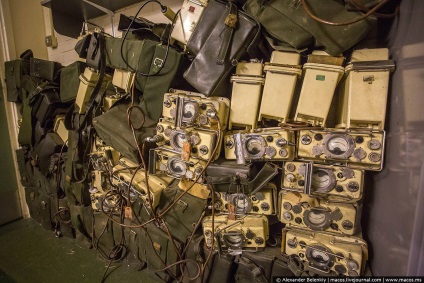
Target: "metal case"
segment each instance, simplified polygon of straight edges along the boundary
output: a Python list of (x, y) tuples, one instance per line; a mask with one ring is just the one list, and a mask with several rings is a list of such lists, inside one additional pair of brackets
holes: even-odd
[[(149, 165), (149, 174), (156, 175), (161, 174), (165, 174), (171, 177), (179, 179), (183, 178), (194, 181), (198, 178), (199, 174), (201, 174), (207, 162), (200, 159), (193, 158), (189, 158), (189, 160), (183, 160), (181, 157), (181, 153), (161, 148), (160, 148), (150, 150)], [(203, 176), (201, 176), (198, 181), (200, 182), (203, 181)]]
[(234, 211), (236, 215), (253, 214), (274, 215), (276, 211), (277, 195), (277, 187), (272, 183), (268, 183), (258, 192), (252, 195), (244, 194), (240, 192), (238, 193), (216, 192), (215, 203), (215, 209), (220, 211), (222, 213), (228, 213), (230, 205), (234, 206)]
[(229, 252), (234, 251), (248, 251), (257, 250), (265, 248), (267, 240), (269, 236), (269, 226), (267, 217), (259, 215), (247, 215), (234, 220), (229, 219), (228, 215), (215, 215), (214, 220), (214, 230), (212, 230), (212, 216), (208, 216), (203, 219), (202, 223), (206, 246), (211, 248), (212, 242), (212, 237), (215, 237), (215, 248), (219, 250), (225, 249)]
[(358, 201), (362, 198), (364, 183), (364, 171), (343, 166), (331, 166), (306, 162), (292, 161), (294, 162), (285, 162), (284, 166), (281, 186), (283, 190), (295, 191), (308, 194), (314, 196), (324, 198), (330, 201), (347, 202), (353, 202)]
[[(175, 150), (180, 153), (188, 145), (190, 149), (190, 156), (206, 160), (210, 159), (214, 160), (218, 158), (220, 153), (220, 147), (223, 135), (221, 132), (221, 139), (218, 141), (218, 131), (203, 129), (188, 128), (182, 129), (175, 129), (173, 123), (165, 120), (160, 120), (157, 126), (157, 136), (159, 140), (156, 145)], [(214, 156), (211, 155), (217, 145), (218, 142), (218, 148)]]
[(344, 69), (341, 65), (344, 59), (343, 57), (335, 57), (319, 55), (314, 55), (314, 53), (308, 57), (308, 63), (305, 63), (303, 68), (304, 72), (302, 86), (298, 103), (294, 119), (296, 121), (305, 122), (314, 126), (325, 126), (327, 117), (336, 87), (344, 73)]
[(359, 130), (352, 130), (327, 129), (323, 130), (300, 130), (297, 143), (297, 154), (300, 159), (305, 160), (320, 161), (329, 164), (346, 165), (352, 168), (362, 169), (376, 171), (382, 171), (384, 153), (385, 139), (385, 131)]
[[(84, 71), (84, 73), (80, 75), (80, 83), (75, 103), (79, 108), (79, 113), (81, 114), (85, 113), (86, 109), (86, 102), (89, 100), (93, 90), (99, 78), (99, 73), (98, 73), (92, 69), (87, 67)], [(105, 88), (109, 86), (112, 79), (112, 77), (108, 75), (105, 75), (102, 84), (102, 88)]]
[(65, 116), (59, 116), (56, 116), (53, 129), (55, 133), (56, 132), (64, 142), (68, 141), (68, 131), (65, 126), (64, 122), (65, 118)]
[(277, 127), (275, 128), (267, 128), (259, 129), (249, 132), (230, 131), (225, 134), (223, 143), (225, 144), (225, 159), (236, 159), (239, 164), (242, 164), (247, 161), (283, 160), (291, 160), (294, 158), (295, 150), (295, 134), (291, 131)]
[(229, 129), (236, 127), (241, 127), (247, 129), (252, 129), (256, 128), (259, 108), (262, 92), (262, 87), (264, 83), (263, 72), (263, 67), (262, 63), (250, 63), (240, 62), (236, 68), (236, 74), (230, 78), (233, 85), (231, 101), (231, 106), (229, 124)]
[(271, 58), (270, 63), (265, 63), (264, 70), (266, 74), (258, 120), (267, 119), (273, 119), (283, 123), (285, 123), (289, 117), (292, 105), (292, 101), (298, 79), (302, 75), (301, 66), (299, 65), (300, 59), (300, 54), (288, 52), (274, 51)]
[(281, 252), (290, 256), (294, 256), (306, 265), (311, 270), (317, 272), (321, 275), (331, 275), (354, 276), (364, 275), (365, 264), (368, 259), (368, 250), (367, 243), (362, 239), (358, 237), (338, 236), (333, 234), (297, 229), (286, 229), (282, 230), (283, 238)]
[(347, 76), (342, 89), (340, 103), (341, 107), (338, 114), (338, 123), (337, 128), (360, 128), (379, 129), (383, 131), (386, 114), (387, 101), (390, 73), (395, 69), (394, 61), (389, 59), (388, 48), (381, 48), (379, 49), (371, 49), (357, 50), (352, 53), (352, 59), (345, 69)]
[(188, 41), (197, 25), (197, 23), (202, 14), (204, 9), (208, 5), (208, 0), (184, 0), (179, 14), (177, 14), (174, 26), (171, 35), (171, 37), (185, 45)]
[(124, 90), (126, 93), (130, 93), (131, 88), (134, 82), (135, 77), (135, 73), (128, 71), (123, 70), (115, 69), (112, 80), (112, 84), (117, 87)]
[(357, 204), (337, 203), (330, 202), (320, 199), (311, 197), (305, 194), (295, 192), (291, 192), (282, 190), (279, 194), (278, 207), (280, 212), (279, 217), (280, 221), (290, 227), (291, 226), (303, 228), (308, 228), (315, 231), (323, 231), (335, 233), (339, 233), (349, 235), (354, 235), (360, 225), (361, 206)]
[(195, 127), (213, 129), (218, 129), (214, 118), (218, 118), (221, 125), (221, 130), (225, 130), (227, 128), (230, 105), (230, 101), (228, 98), (220, 97), (205, 97), (201, 94), (177, 90), (173, 90), (173, 92), (167, 93), (164, 96), (163, 111), (162, 115), (164, 119), (174, 122), (175, 127), (185, 128), (188, 127)]

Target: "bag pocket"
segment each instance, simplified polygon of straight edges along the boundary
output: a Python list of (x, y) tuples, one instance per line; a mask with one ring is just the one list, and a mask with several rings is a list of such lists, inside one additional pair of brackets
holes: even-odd
[[(207, 205), (209, 192), (206, 186), (196, 183), (190, 190), (190, 191), (183, 196), (179, 200), (163, 217), (171, 234), (181, 242), (185, 242), (189, 236), (193, 233), (193, 230), (200, 219)], [(159, 213), (165, 210), (173, 203), (176, 198), (185, 191), (179, 188), (188, 188), (192, 182), (181, 180), (181, 182), (177, 181), (167, 188), (163, 190), (158, 208)], [(200, 192), (197, 196), (193, 195), (196, 191)]]
[[(144, 229), (142, 236), (142, 246), (145, 247), (145, 253), (147, 256), (147, 263), (149, 275), (157, 280), (160, 279), (163, 281), (168, 282), (176, 278), (180, 275), (180, 269), (178, 264), (168, 268), (169, 265), (176, 263), (180, 259), (178, 253), (181, 254), (184, 245), (177, 240), (170, 241), (168, 234), (161, 229), (155, 226), (156, 225), (152, 223), (147, 225), (146, 229)], [(162, 269), (165, 270), (158, 271)]]
[(55, 153), (60, 153), (64, 147), (64, 143), (60, 137), (55, 133), (48, 133), (45, 138), (41, 140), (34, 150), (32, 154), (35, 161), (43, 175), (47, 175), (49, 171), (51, 160), (51, 156)]
[[(127, 120), (127, 110), (129, 106), (128, 104), (119, 104), (100, 116), (98, 116), (93, 119), (93, 124), (96, 131), (101, 140), (119, 152), (131, 161), (138, 164), (140, 160), (137, 144), (134, 139), (132, 131)], [(152, 136), (156, 134), (156, 123), (145, 116), (145, 120), (143, 126), (140, 130), (135, 130), (139, 143), (147, 137)], [(137, 111), (133, 110), (132, 120), (142, 121), (143, 117), (141, 115), (137, 115)]]
[(61, 102), (69, 102), (76, 99), (80, 82), (79, 76), (83, 73), (86, 67), (86, 64), (79, 61), (77, 61), (65, 67), (61, 70), (60, 79), (60, 98)]
[(21, 66), (21, 60), (11, 60), (13, 61), (9, 61), (5, 62), (5, 78), (7, 90), (7, 101), (12, 102), (19, 102), (20, 100), (20, 88)]
[(55, 81), (59, 76), (60, 70), (62, 67), (61, 63), (50, 61), (44, 60), (36, 58), (31, 58), (30, 61), (30, 75), (34, 77), (50, 81)]

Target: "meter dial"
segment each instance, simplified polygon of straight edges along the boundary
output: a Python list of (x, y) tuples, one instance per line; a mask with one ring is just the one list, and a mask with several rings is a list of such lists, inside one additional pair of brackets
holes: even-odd
[(181, 151), (183, 147), (184, 142), (188, 141), (187, 140), (187, 137), (185, 133), (181, 132), (176, 132), (174, 131), (170, 138), (170, 142), (173, 149), (174, 148), (176, 150)]
[(198, 113), (198, 109), (199, 107), (197, 103), (189, 101), (185, 101), (183, 105), (183, 122), (193, 123), (196, 118)]
[(248, 158), (260, 158), (264, 155), (266, 147), (266, 143), (263, 137), (259, 136), (250, 136), (252, 137), (247, 137), (245, 141), (244, 142), (245, 151)]
[(181, 177), (185, 175), (187, 170), (185, 162), (178, 158), (171, 158), (168, 160), (168, 164), (167, 168), (169, 172), (173, 175), (178, 176), (176, 177)]
[(311, 229), (317, 231), (321, 231), (326, 229), (330, 227), (331, 221), (331, 216), (329, 211), (318, 208), (313, 208), (311, 209), (305, 210), (304, 214), (303, 215), (303, 220), (306, 226)]
[(336, 178), (331, 170), (319, 169), (314, 169), (314, 170), (312, 174), (312, 190), (313, 190), (320, 193), (327, 193), (334, 189), (334, 188), (336, 184)]
[(334, 264), (334, 262), (335, 256), (333, 255), (331, 250), (323, 246), (319, 245), (311, 245), (306, 248), (306, 256), (308, 260), (310, 265), (316, 268), (324, 271), (328, 271)]
[(251, 200), (247, 195), (240, 193), (239, 194), (235, 194), (231, 195), (231, 202), (235, 207), (237, 215), (238, 214), (245, 214), (250, 212), (251, 210)]
[(323, 149), (325, 154), (327, 158), (342, 159), (348, 159), (352, 153), (354, 149), (354, 141), (351, 136), (343, 134), (329, 134), (324, 137), (323, 144)]
[(241, 231), (233, 231), (226, 233), (223, 236), (224, 245), (232, 249), (239, 249), (243, 247), (245, 243), (245, 237)]

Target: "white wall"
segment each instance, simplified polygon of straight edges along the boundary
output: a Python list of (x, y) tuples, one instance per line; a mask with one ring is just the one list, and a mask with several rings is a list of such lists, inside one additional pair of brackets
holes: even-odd
[[(78, 56), (74, 49), (74, 47), (78, 40), (55, 33), (58, 40), (58, 47), (54, 49), (48, 47), (48, 56), (49, 60), (60, 62), (64, 65), (68, 65), (77, 60)], [(161, 13), (159, 5), (155, 3), (148, 3), (143, 9), (139, 15), (139, 17), (143, 17), (154, 22), (161, 23), (169, 23), (169, 20)], [(119, 20), (119, 16), (121, 13), (127, 16), (134, 16), (137, 11), (140, 7), (142, 2), (117, 11), (114, 18), (115, 34), (116, 37), (121, 37), (121, 33), (116, 30)], [(103, 27), (107, 33), (112, 34), (112, 25), (109, 16), (105, 15), (90, 21)], [(175, 12), (179, 10), (184, 0), (161, 0), (161, 3), (167, 6)], [(44, 7), (44, 18), (46, 34), (51, 35), (51, 20), (50, 9)]]

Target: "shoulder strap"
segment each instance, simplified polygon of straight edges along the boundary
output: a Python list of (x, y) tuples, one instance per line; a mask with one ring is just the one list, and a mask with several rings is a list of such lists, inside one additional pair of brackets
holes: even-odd
[(263, 168), (259, 171), (255, 178), (248, 183), (247, 182), (248, 190), (252, 194), (254, 194), (261, 190), (272, 178), (278, 174), (278, 169), (277, 167), (270, 164), (271, 163), (266, 163)]
[(220, 36), (222, 39), (222, 41), (218, 56), (216, 63), (219, 65), (223, 65), (226, 58), (231, 45), (231, 41), (233, 36), (234, 31), (237, 25), (238, 19), (238, 10), (236, 5), (230, 1), (228, 3), (229, 12), (225, 20), (224, 30), (222, 31)]

